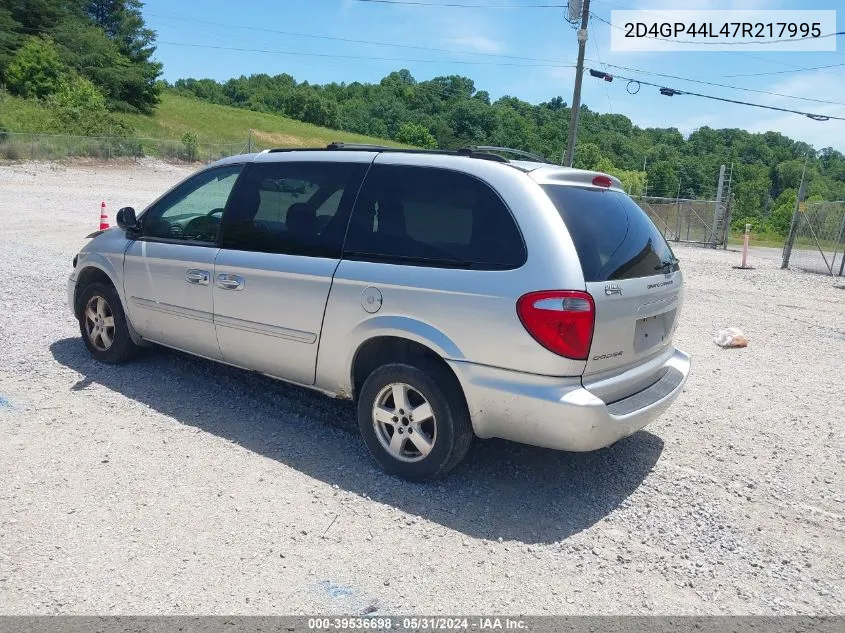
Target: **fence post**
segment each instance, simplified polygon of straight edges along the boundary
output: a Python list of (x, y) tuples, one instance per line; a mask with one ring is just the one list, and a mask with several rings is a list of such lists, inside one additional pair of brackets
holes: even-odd
[[(843, 217), (839, 232), (831, 266), (831, 270), (835, 264), (835, 259), (840, 246), (843, 244), (843, 238), (845, 238), (845, 209), (843, 209)], [(843, 270), (845, 267), (845, 248), (843, 250), (838, 273), (838, 276), (843, 276)]]
[(717, 244), (717, 234), (720, 217), (724, 183), (726, 169), (725, 165), (721, 165), (719, 175), (717, 191), (713, 219), (713, 223), (709, 243), (710, 247), (715, 249)]
[(247, 144), (248, 148), (248, 152), (246, 153), (252, 153), (252, 129), (249, 129), (248, 136), (248, 142)]
[(680, 241), (681, 223), (680, 200), (681, 180), (679, 179), (677, 195), (676, 196), (676, 223), (675, 242)]
[(799, 213), (800, 203), (803, 197), (805, 190), (805, 176), (807, 163), (809, 154), (805, 154), (805, 161), (800, 183), (794, 211), (789, 232), (783, 251), (783, 256), (781, 269), (788, 268), (790, 258), (795, 238), (797, 234), (799, 220), (800, 218)]
[(730, 231), (730, 226), (733, 207), (733, 195), (729, 194), (726, 204), (724, 224), (722, 233), (723, 241), (723, 249), (727, 249)]

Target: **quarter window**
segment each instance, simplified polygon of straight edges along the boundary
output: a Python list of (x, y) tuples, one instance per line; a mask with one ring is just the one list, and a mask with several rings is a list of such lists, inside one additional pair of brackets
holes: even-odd
[(508, 269), (520, 267), (526, 260), (525, 248), (520, 233), (512, 216), (496, 193), (487, 185), (470, 175), (442, 169), (407, 166), (374, 165), (368, 174), (354, 210), (345, 247), (345, 257), (417, 265), (482, 269)]

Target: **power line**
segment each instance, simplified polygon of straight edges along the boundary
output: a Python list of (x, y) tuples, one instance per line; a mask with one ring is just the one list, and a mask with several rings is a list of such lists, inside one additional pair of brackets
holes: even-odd
[[(598, 46), (595, 40), (596, 39), (592, 39), (593, 47), (598, 59), (598, 63), (602, 64), (605, 68), (610, 65), (602, 62)], [(609, 107), (612, 115), (614, 113), (614, 109), (613, 107), (609, 88), (605, 82), (605, 91), (607, 98)], [(594, 61), (588, 59), (585, 61)]]
[(332, 54), (285, 50), (275, 50), (252, 48), (223, 46), (166, 41), (160, 41), (159, 44), (200, 48), (226, 50), (244, 52), (255, 52), (271, 54), (305, 56), (341, 59), (363, 59), (385, 61), (428, 63), (443, 63), (477, 65), (506, 66), (530, 68), (531, 67), (558, 68), (574, 68), (574, 64), (522, 64), (506, 62), (491, 62), (468, 60), (446, 60), (416, 59), (375, 56)]
[[(672, 43), (681, 44), (692, 44), (709, 46), (714, 45), (718, 46), (725, 45), (736, 46), (766, 44), (772, 44), (790, 42), (796, 42), (810, 39), (815, 40), (845, 35), (845, 31), (840, 31), (817, 36), (809, 36), (797, 38), (787, 38), (757, 41), (712, 42), (693, 40), (684, 40), (655, 36), (649, 39), (661, 40)], [(610, 26), (618, 30), (627, 30), (622, 27), (615, 24), (597, 15), (591, 14), (593, 18)]]
[(792, 70), (776, 71), (757, 73), (739, 74), (725, 75), (726, 78), (758, 76), (782, 74), (804, 71), (813, 71), (837, 67), (841, 67), (845, 66), (845, 63), (834, 64), (815, 67), (803, 68)]
[(561, 63), (557, 60), (483, 52), (465, 51), (450, 49), (384, 42), (323, 35), (293, 32), (253, 26), (227, 24), (225, 23), (194, 19), (164, 14), (146, 13), (151, 16), (199, 24), (204, 24), (224, 27), (228, 29), (235, 28), (283, 35), (349, 43), (392, 47), (464, 55), (471, 55), (538, 62)]
[[(147, 13), (152, 16), (197, 24), (204, 24), (223, 27), (228, 29), (235, 28), (291, 36), (366, 45), (381, 46), (455, 54), (480, 56), (487, 57), (556, 64), (563, 63), (558, 60), (482, 52), (462, 51), (458, 50), (370, 40), (365, 40), (316, 34), (303, 33), (243, 25), (236, 25), (204, 20), (200, 20), (168, 14)], [(662, 74), (635, 68), (606, 64), (601, 60), (596, 41), (592, 41), (600, 64), (634, 72), (638, 72), (696, 83), (745, 91), (781, 97), (833, 105), (844, 105), (841, 103), (796, 96), (710, 82), (683, 77)], [(799, 70), (816, 70), (787, 64)], [(606, 86), (606, 91), (610, 102), (609, 91)], [(732, 77), (745, 75), (728, 75)], [(738, 52), (735, 54), (746, 54)], [(750, 74), (746, 76), (755, 76)]]
[(508, 5), (498, 4), (474, 4), (458, 2), (434, 3), (436, 2), (425, 2), (417, 0), (353, 0), (357, 2), (379, 4), (406, 5), (455, 8), (453, 7), (468, 8), (503, 9), (544, 8), (566, 8), (567, 4), (555, 4), (547, 3)]
[(713, 82), (666, 74), (635, 68), (617, 65), (603, 62), (599, 59), (595, 60), (588, 59), (587, 61), (598, 63), (604, 66), (615, 68), (627, 71), (643, 73), (656, 76), (689, 82), (716, 87), (726, 88), (740, 91), (751, 92), (773, 96), (813, 102), (829, 105), (845, 106), (845, 103), (830, 101), (766, 91), (762, 90)]
[[(693, 92), (679, 90), (633, 78), (621, 76), (615, 76), (621, 79), (627, 81), (629, 86), (629, 93), (636, 94), (639, 90), (639, 86), (644, 85), (658, 88), (662, 94), (666, 96), (685, 95), (694, 96), (707, 99), (765, 109), (801, 115), (817, 121), (838, 120), (845, 121), (845, 117), (840, 117), (832, 115), (823, 115), (774, 106), (736, 100)], [(590, 69), (590, 73), (595, 77), (602, 79), (609, 77), (611, 82), (613, 77), (601, 71)], [(634, 84), (638, 87), (632, 92), (630, 86)]]

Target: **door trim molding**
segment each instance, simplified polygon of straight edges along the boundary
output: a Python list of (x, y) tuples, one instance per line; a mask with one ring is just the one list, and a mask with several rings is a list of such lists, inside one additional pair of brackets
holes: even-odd
[(214, 322), (217, 326), (222, 327), (297, 341), (302, 343), (311, 344), (315, 343), (317, 339), (317, 333), (306, 332), (257, 322), (218, 315), (214, 315)]
[(212, 313), (204, 311), (195, 310), (188, 308), (149, 300), (133, 296), (130, 299), (131, 304), (139, 308), (190, 319), (208, 323), (213, 323), (214, 321)]

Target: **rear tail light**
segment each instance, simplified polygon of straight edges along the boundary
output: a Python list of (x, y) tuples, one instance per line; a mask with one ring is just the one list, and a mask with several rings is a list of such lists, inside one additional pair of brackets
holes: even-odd
[(594, 328), (595, 314), (595, 307), (593, 299), (590, 294), (580, 291), (539, 291), (523, 295), (517, 302), (517, 313), (523, 325), (531, 336), (547, 349), (562, 356), (577, 360), (584, 360), (588, 358)]
[(611, 179), (607, 176), (603, 175), (598, 175), (592, 180), (592, 184), (599, 187), (607, 188), (611, 187), (612, 183)]

